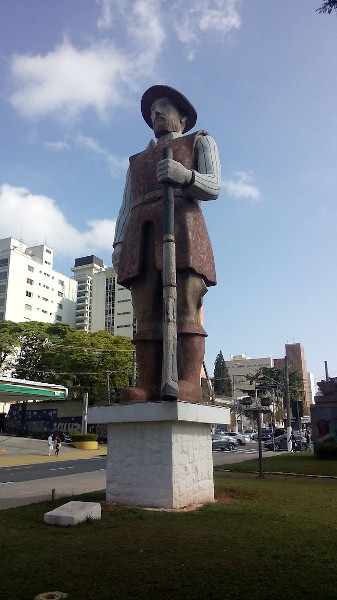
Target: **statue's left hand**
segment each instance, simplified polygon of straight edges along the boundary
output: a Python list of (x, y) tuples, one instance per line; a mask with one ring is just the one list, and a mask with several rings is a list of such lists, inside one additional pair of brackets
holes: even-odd
[(164, 159), (159, 161), (157, 168), (157, 178), (159, 183), (170, 183), (176, 185), (183, 186), (187, 186), (190, 182), (192, 178), (192, 171), (187, 169), (180, 163), (172, 159)]

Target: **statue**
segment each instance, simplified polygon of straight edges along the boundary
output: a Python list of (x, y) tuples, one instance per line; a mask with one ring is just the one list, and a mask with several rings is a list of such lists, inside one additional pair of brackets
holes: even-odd
[[(136, 351), (139, 379), (138, 387), (125, 388), (121, 393), (121, 401), (127, 403), (178, 399), (182, 401), (197, 403), (201, 402), (200, 374), (204, 356), (206, 333), (201, 322), (202, 300), (209, 286), (217, 285), (212, 249), (200, 205), (200, 200), (216, 200), (220, 190), (220, 165), (216, 143), (207, 132), (202, 130), (186, 135), (196, 124), (197, 116), (195, 109), (185, 96), (173, 88), (162, 85), (156, 85), (149, 88), (144, 94), (141, 101), (141, 111), (144, 119), (156, 136), (157, 142), (151, 141), (145, 151), (130, 157), (123, 199), (117, 222), (114, 242), (113, 263), (118, 276), (118, 283), (131, 291), (133, 307), (138, 327), (134, 340)], [(165, 190), (170, 191), (174, 206), (174, 236), (166, 236), (168, 242), (175, 242), (175, 258), (174, 279), (170, 284), (177, 296), (175, 316), (175, 303), (167, 310), (165, 298), (163, 311), (163, 252), (163, 207), (165, 200)], [(176, 322), (177, 340), (176, 354), (177, 376), (177, 395), (162, 392), (163, 328), (163, 313), (170, 312)], [(173, 152), (173, 158), (163, 158), (163, 149), (167, 152)]]

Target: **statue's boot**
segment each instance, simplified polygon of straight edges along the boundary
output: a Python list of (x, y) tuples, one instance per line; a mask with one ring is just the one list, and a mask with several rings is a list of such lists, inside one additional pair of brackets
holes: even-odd
[(178, 335), (178, 365), (179, 387), (179, 401), (183, 401), (191, 403), (202, 403), (201, 377), (201, 369), (204, 358), (205, 346), (205, 335), (182, 333)]
[(122, 403), (139, 403), (151, 401), (160, 401), (161, 374), (162, 366), (162, 340), (137, 340), (135, 343), (136, 347), (136, 351), (139, 385), (136, 387), (129, 387), (121, 390), (120, 399)]

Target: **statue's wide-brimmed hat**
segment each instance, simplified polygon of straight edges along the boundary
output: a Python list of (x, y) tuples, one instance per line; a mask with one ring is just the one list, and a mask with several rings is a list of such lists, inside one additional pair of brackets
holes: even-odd
[(152, 130), (153, 126), (151, 118), (151, 108), (154, 101), (160, 98), (166, 97), (170, 99), (179, 111), (183, 112), (186, 117), (186, 122), (184, 132), (191, 130), (195, 126), (197, 119), (197, 113), (194, 107), (185, 96), (175, 89), (164, 85), (156, 85), (149, 88), (143, 95), (141, 102), (141, 110), (144, 120)]

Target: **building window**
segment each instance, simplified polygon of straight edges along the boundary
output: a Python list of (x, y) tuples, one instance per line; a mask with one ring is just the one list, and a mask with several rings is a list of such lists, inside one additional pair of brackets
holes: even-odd
[(0, 294), (5, 294), (6, 292), (6, 285), (4, 284), (0, 284)]
[(28, 278), (27, 279), (27, 283), (31, 285), (33, 285), (34, 281), (32, 279)]
[(47, 310), (43, 310), (40, 312), (47, 314), (48, 311)]
[(8, 262), (8, 258), (2, 258), (4, 259), (0, 259), (0, 268), (3, 267), (7, 267), (9, 263)]
[(32, 310), (32, 306), (28, 304), (25, 304), (25, 309), (31, 311)]
[(30, 265), (28, 265), (28, 271), (33, 272), (34, 272), (34, 267)]
[(62, 280), (58, 280), (59, 285), (64, 286), (64, 281)]
[(7, 280), (8, 275), (7, 271), (4, 271), (0, 272), (0, 280)]
[(2, 309), (5, 305), (5, 298), (3, 297), (1, 298), (0, 299), (0, 307), (2, 307)]
[(51, 254), (52, 254), (52, 251), (51, 250), (46, 248), (46, 253)]
[(47, 261), (43, 261), (46, 262), (44, 263), (50, 266), (51, 264), (51, 263)]
[(58, 309), (62, 310), (63, 308), (63, 304), (62, 303), (58, 303)]
[(26, 291), (26, 296), (29, 297), (33, 297), (33, 293), (29, 291)]
[(58, 296), (63, 297), (63, 292), (58, 291)]
[(48, 298), (42, 297), (43, 302), (44, 301), (48, 301)]
[(4, 320), (4, 312), (0, 311), (0, 321)]
[(58, 315), (56, 315), (56, 320), (58, 321), (62, 321), (62, 316)]

